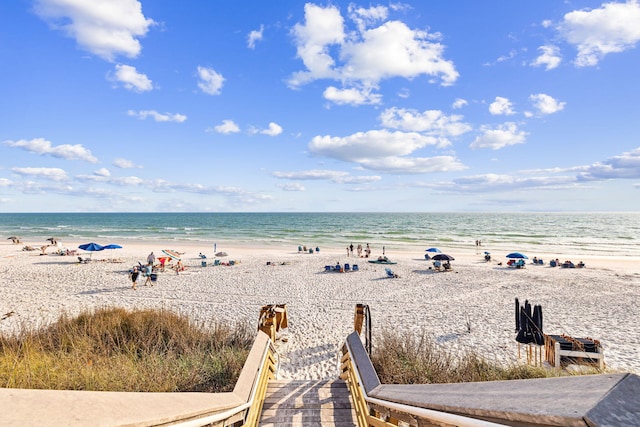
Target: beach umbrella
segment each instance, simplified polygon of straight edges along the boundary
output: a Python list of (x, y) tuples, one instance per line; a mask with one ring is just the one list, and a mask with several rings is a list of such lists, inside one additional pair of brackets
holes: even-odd
[(111, 244), (103, 246), (103, 249), (118, 249), (122, 248), (122, 246), (115, 244)]
[(104, 247), (96, 243), (93, 242), (85, 244), (79, 245), (79, 249), (85, 250), (90, 252), (90, 257), (92, 257), (92, 253), (95, 251), (100, 251), (104, 249)]
[(490, 252), (488, 251), (484, 251), (485, 256), (486, 255), (490, 254)]
[(179, 260), (181, 259), (179, 254), (175, 251), (162, 249), (162, 252), (166, 255), (172, 259)]
[(431, 247), (431, 248), (426, 249), (426, 252), (441, 253), (441, 250), (435, 247)]
[(515, 330), (517, 333), (520, 329), (520, 306), (518, 298), (516, 296), (515, 301)]
[(8, 237), (7, 240), (17, 240), (20, 238), (16, 236), (10, 236), (12, 237)]
[(441, 253), (439, 253), (432, 257), (433, 260), (448, 261), (453, 261), (455, 258), (449, 255)]
[(533, 317), (532, 321), (533, 325), (533, 339), (536, 345), (544, 345), (543, 323), (542, 312), (542, 307), (539, 305), (535, 305), (533, 309)]
[(219, 252), (214, 255), (217, 257), (225, 257), (229, 255), (225, 252)]
[(506, 255), (506, 258), (519, 259), (527, 259), (529, 258), (525, 255), (521, 253), (517, 252), (513, 252)]
[(51, 242), (51, 244), (55, 245), (59, 239), (55, 237), (50, 237), (52, 238), (48, 238), (44, 240)]

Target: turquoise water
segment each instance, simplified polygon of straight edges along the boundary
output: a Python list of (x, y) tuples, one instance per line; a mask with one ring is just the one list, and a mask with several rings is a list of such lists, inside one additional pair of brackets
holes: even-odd
[(187, 213), (42, 213), (8, 214), (0, 214), (0, 235), (4, 239), (15, 234), (27, 242), (39, 242), (51, 237), (67, 240), (105, 243), (122, 243), (131, 240), (156, 240), (201, 242), (206, 245), (225, 242), (262, 245), (293, 245), (344, 247), (351, 243), (369, 243), (373, 246), (426, 248), (432, 246), (450, 249), (475, 247), (475, 239), (481, 239), (484, 248), (495, 250), (522, 250), (565, 253), (580, 255), (640, 256), (640, 213), (588, 213), (583, 214), (535, 213), (510, 214), (484, 213)]

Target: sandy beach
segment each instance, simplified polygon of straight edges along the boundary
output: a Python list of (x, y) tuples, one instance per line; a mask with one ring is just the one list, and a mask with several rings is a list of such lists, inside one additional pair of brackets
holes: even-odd
[[(122, 242), (123, 249), (93, 253), (89, 263), (79, 264), (76, 256), (52, 255), (58, 249), (50, 247), (46, 256), (38, 251), (22, 251), (23, 245), (14, 245), (9, 241), (0, 243), (0, 318), (0, 330), (7, 333), (21, 327), (33, 327), (53, 321), (64, 311), (71, 314), (94, 307), (165, 308), (184, 314), (201, 323), (246, 321), (257, 326), (260, 307), (266, 304), (288, 304), (289, 328), (282, 334), (288, 339), (277, 343), (280, 359), (279, 377), (283, 379), (320, 379), (337, 377), (337, 353), (345, 337), (352, 331), (355, 304), (368, 304), (371, 312), (374, 346), (376, 332), (386, 328), (398, 331), (426, 332), (442, 345), (454, 351), (471, 349), (504, 363), (526, 362), (518, 359), (514, 328), (514, 298), (543, 306), (545, 333), (596, 338), (603, 344), (606, 365), (609, 370), (640, 373), (640, 330), (637, 326), (640, 310), (637, 303), (640, 292), (640, 260), (635, 258), (585, 257), (578, 259), (565, 254), (561, 260), (584, 261), (587, 268), (551, 268), (548, 261), (556, 254), (536, 253), (546, 264), (534, 266), (529, 259), (525, 269), (508, 268), (503, 254), (494, 253), (492, 262), (484, 262), (481, 249), (455, 250), (452, 272), (436, 272), (429, 269), (431, 262), (425, 260), (423, 250), (409, 247), (387, 251), (386, 255), (398, 264), (390, 266), (371, 264), (364, 258), (348, 257), (345, 248), (322, 248), (319, 253), (299, 253), (296, 247), (268, 247), (224, 245), (218, 248), (229, 254), (222, 261), (237, 261), (234, 266), (213, 266), (213, 249), (197, 243)], [(141, 277), (136, 291), (132, 289), (127, 270), (144, 261), (152, 250), (158, 258), (163, 248), (184, 252), (182, 259), (188, 269), (179, 274), (169, 269), (159, 275), (153, 287), (145, 286)], [(325, 272), (324, 265), (333, 265), (337, 262), (359, 265), (359, 271), (346, 273)], [(385, 267), (391, 267), (399, 278), (386, 278)], [(208, 256), (208, 266), (201, 267), (200, 251)], [(84, 242), (69, 242), (62, 246), (72, 249)], [(382, 255), (381, 248), (373, 248), (372, 258)]]

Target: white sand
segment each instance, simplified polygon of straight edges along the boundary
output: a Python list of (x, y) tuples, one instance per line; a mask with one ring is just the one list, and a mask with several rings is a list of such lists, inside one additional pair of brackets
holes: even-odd
[[(427, 270), (431, 263), (424, 260), (422, 250), (407, 249), (386, 254), (399, 264), (390, 266), (400, 277), (396, 279), (386, 279), (385, 266), (368, 263), (366, 259), (348, 258), (344, 249), (323, 248), (318, 254), (298, 253), (296, 248), (223, 247), (229, 256), (223, 260), (240, 260), (240, 264), (233, 266), (202, 267), (198, 252), (211, 254), (211, 248), (195, 244), (125, 242), (122, 249), (95, 253), (90, 264), (79, 264), (76, 257), (49, 255), (21, 251), (22, 245), (0, 242), (0, 318), (6, 313), (14, 313), (0, 322), (0, 331), (40, 325), (56, 319), (63, 310), (73, 315), (82, 309), (110, 306), (133, 308), (163, 307), (183, 313), (200, 322), (246, 320), (256, 326), (261, 305), (287, 303), (290, 328), (285, 332), (288, 342), (278, 342), (281, 362), (279, 377), (285, 379), (313, 379), (336, 378), (338, 370), (338, 350), (346, 336), (352, 331), (355, 305), (361, 303), (370, 306), (374, 335), (385, 327), (397, 331), (426, 332), (449, 349), (470, 348), (503, 362), (518, 362), (514, 328), (514, 297), (543, 306), (545, 333), (596, 338), (603, 343), (607, 367), (612, 370), (640, 373), (640, 299), (640, 259), (582, 258), (588, 266), (581, 270), (548, 267), (549, 254), (537, 254), (546, 260), (544, 266), (527, 265), (525, 269), (512, 269), (496, 263), (504, 260), (504, 253), (491, 263), (485, 263), (474, 248), (465, 253), (455, 252), (454, 272), (438, 273)], [(163, 247), (185, 252), (183, 259), (189, 269), (178, 275), (168, 270), (160, 275), (154, 287), (145, 287), (141, 277), (137, 290), (132, 290), (127, 271), (139, 261), (144, 262), (150, 250), (160, 257)], [(324, 271), (324, 265), (358, 263), (361, 271), (342, 274)], [(76, 248), (80, 242), (64, 242), (68, 248)], [(105, 262), (105, 258), (120, 258), (121, 263)], [(467, 331), (467, 320), (471, 322), (471, 333)], [(278, 265), (267, 266), (268, 260)]]

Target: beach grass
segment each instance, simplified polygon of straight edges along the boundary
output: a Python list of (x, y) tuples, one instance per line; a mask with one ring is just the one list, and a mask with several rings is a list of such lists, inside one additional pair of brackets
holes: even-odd
[(539, 378), (554, 377), (559, 375), (556, 371), (539, 366), (516, 364), (506, 366), (482, 356), (470, 350), (466, 350), (461, 353), (455, 353), (438, 345), (431, 337), (426, 334), (418, 336), (408, 332), (399, 334), (394, 330), (384, 329), (375, 337), (371, 360), (382, 384), (415, 384), (472, 382)]
[(193, 391), (220, 392), (232, 390), (243, 366), (256, 333), (242, 322), (234, 325), (216, 324), (210, 328), (197, 325), (185, 317), (166, 310), (127, 310), (120, 308), (102, 308), (83, 312), (74, 318), (64, 314), (53, 324), (36, 330), (25, 328), (13, 335), (0, 335), (0, 386), (10, 388), (145, 392), (184, 392)]

